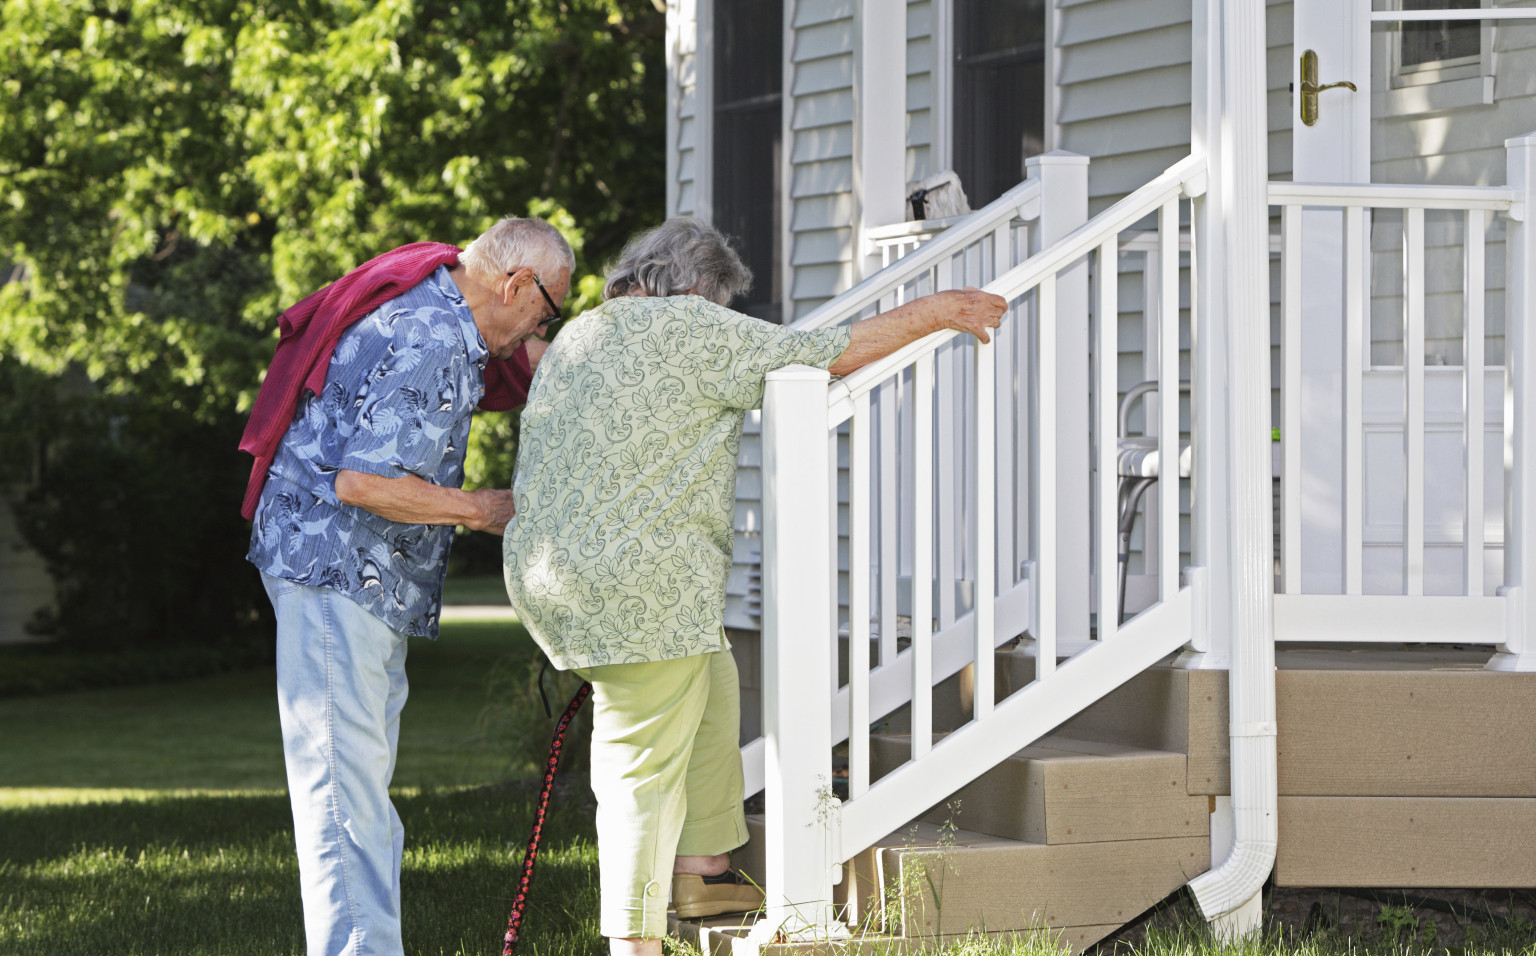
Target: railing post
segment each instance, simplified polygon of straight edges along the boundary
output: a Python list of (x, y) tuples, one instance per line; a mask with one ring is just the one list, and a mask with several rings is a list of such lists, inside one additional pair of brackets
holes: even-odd
[(1491, 670), (1536, 671), (1536, 615), (1531, 605), (1532, 589), (1536, 582), (1536, 470), (1531, 456), (1536, 452), (1536, 394), (1531, 377), (1536, 370), (1536, 236), (1532, 235), (1530, 190), (1536, 182), (1536, 133), (1506, 141), (1508, 186), (1520, 192), (1507, 232), (1506, 423), (1506, 457), (1511, 463), (1507, 486), (1507, 525), (1504, 556), (1505, 586), (1499, 590), (1507, 601), (1505, 640), (1487, 666)]
[(905, 171), (906, 56), (890, 54), (894, 50), (905, 51), (907, 10), (907, 0), (866, 0), (854, 5), (859, 41), (856, 51), (856, 101), (855, 190), (858, 200), (858, 216), (854, 231), (863, 254), (855, 257), (855, 267), (860, 280), (872, 274), (882, 266), (880, 251), (863, 237), (870, 228), (904, 221)]
[(830, 907), (835, 867), (840, 861), (840, 804), (831, 791), (832, 683), (830, 642), (836, 638), (831, 617), (833, 576), (828, 545), (833, 531), (828, 468), (827, 371), (795, 365), (768, 374), (763, 410), (763, 469), (764, 489), (763, 642), (767, 915), (754, 936), (782, 931), (791, 938), (815, 939), (846, 935), (846, 928), (835, 921)]
[[(1091, 506), (1090, 387), (1090, 346), (1088, 266), (1086, 258), (1058, 273), (1056, 284), (1056, 354), (1063, 359), (1056, 370), (1056, 421), (1038, 423), (1036, 433), (1045, 441), (1053, 435), (1056, 443), (1056, 501), (1053, 505), (1060, 529), (1055, 555), (1034, 555), (1036, 562), (1055, 562), (1057, 647), (1085, 643), (1090, 635)], [(1027, 176), (1040, 178), (1042, 203), (1038, 229), (1032, 231), (1032, 252), (1039, 252), (1088, 221), (1088, 157), (1058, 150), (1026, 160)]]

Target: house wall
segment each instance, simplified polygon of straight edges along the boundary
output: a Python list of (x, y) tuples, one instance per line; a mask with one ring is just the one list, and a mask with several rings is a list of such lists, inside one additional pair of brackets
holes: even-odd
[(53, 587), (38, 555), (24, 545), (15, 523), (11, 505), (15, 489), (0, 489), (0, 645), (34, 640), (25, 630), (25, 624), (38, 609), (53, 601)]
[(799, 318), (852, 284), (855, 247), (852, 227), (856, 217), (854, 186), (854, 52), (856, 39), (855, 0), (785, 0), (791, 11), (791, 36), (786, 44), (787, 129), (786, 144), (789, 155), (787, 214), (789, 270), (786, 277), (786, 319)]
[(668, 67), (667, 138), (668, 142), (667, 215), (698, 215), (708, 219), (707, 205), (700, 204), (708, 198), (708, 113), (699, 103), (708, 93), (708, 84), (699, 82), (706, 57), (700, 55), (700, 6), (710, 0), (681, 0), (669, 10), (666, 59)]

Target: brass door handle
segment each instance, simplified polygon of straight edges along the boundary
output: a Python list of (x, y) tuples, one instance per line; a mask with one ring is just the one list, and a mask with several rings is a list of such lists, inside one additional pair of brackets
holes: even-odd
[(1317, 83), (1318, 73), (1318, 57), (1316, 51), (1308, 49), (1301, 56), (1301, 81), (1300, 85), (1301, 103), (1301, 117), (1303, 124), (1310, 127), (1316, 124), (1318, 117), (1318, 93), (1324, 90), (1342, 88), (1358, 92), (1357, 87), (1351, 82), (1343, 81), (1321, 85)]

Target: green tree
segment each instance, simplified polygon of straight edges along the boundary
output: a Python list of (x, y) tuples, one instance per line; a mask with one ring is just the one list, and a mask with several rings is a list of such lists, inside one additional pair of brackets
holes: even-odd
[[(110, 521), (89, 541), (64, 540), (83, 532), (65, 519), (96, 486), (71, 470), (100, 471), (63, 452), (71, 437), (96, 460), (174, 487), (153, 503), (95, 496), (140, 511), (149, 528), (238, 509), (242, 457), (233, 448), (273, 346), (279, 310), (369, 257), (406, 242), (428, 239), (463, 243), (507, 213), (543, 215), (565, 230), (579, 256), (574, 307), (593, 303), (601, 286), (590, 272), (634, 231), (662, 215), (663, 18), (648, 0), (457, 0), (5, 0), (0, 7), (0, 204), (0, 261), (10, 262), (11, 281), (0, 286), (0, 356), (56, 378), (71, 370), (91, 382), (88, 399), (53, 402), (46, 384), (0, 393), (0, 423), (36, 422), (46, 408), (60, 420), (55, 453), (27, 504), (29, 533), (51, 554), (63, 604), (88, 599), (82, 548), (114, 546)], [(512, 423), (483, 415), (471, 479), (504, 484)], [(239, 525), (197, 542), (198, 549), (244, 553)], [(166, 555), (160, 563), (194, 579), (217, 563), (187, 566)], [(166, 639), (163, 622), (135, 628), (144, 639)], [(259, 594), (226, 610), (235, 619)], [(131, 602), (140, 585), (121, 590)]]

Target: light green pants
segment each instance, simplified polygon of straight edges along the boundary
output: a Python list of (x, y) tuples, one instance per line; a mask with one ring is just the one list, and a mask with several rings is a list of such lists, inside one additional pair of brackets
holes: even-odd
[(595, 795), (601, 889), (600, 932), (610, 938), (658, 938), (666, 935), (666, 915), (675, 855), (712, 855), (729, 852), (747, 841), (739, 744), (739, 694), (737, 670), (730, 650), (667, 661), (596, 666), (576, 671), (593, 685), (592, 787)]

